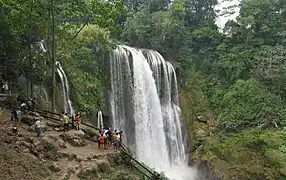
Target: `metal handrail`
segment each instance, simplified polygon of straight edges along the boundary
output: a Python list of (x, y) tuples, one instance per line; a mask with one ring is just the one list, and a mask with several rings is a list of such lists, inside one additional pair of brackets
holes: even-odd
[[(144, 172), (140, 169), (133, 163), (132, 162), (127, 160), (123, 157), (123, 159), (139, 171), (145, 176), (150, 179), (154, 179), (152, 178), (155, 177), (158, 179), (162, 179), (158, 176), (160, 175), (158, 172), (150, 170), (150, 169), (146, 167), (147, 166), (143, 164), (137, 160), (128, 153), (126, 149), (128, 147), (125, 144), (121, 143), (121, 147), (122, 146), (120, 150), (122, 152), (130, 158), (131, 160), (144, 169), (149, 173), (150, 173), (152, 177), (151, 177)], [(54, 120), (60, 122), (60, 120), (58, 119), (47, 115), (48, 113), (54, 115), (60, 115), (62, 114), (51, 112), (52, 111), (42, 110), (31, 110), (27, 109), (27, 111), (34, 112), (41, 114), (43, 117)], [(95, 127), (91, 125), (84, 123), (80, 123), (88, 127), (98, 130), (100, 130), (100, 128)], [(16, 108), (18, 107), (14, 107), (12, 108)]]
[(122, 142), (122, 146), (121, 151), (129, 157), (130, 159), (134, 161), (147, 171), (151, 174), (153, 175), (157, 175), (155, 174), (157, 173), (153, 172), (144, 165), (138, 161), (133, 157), (126, 151), (124, 146), (125, 146)]

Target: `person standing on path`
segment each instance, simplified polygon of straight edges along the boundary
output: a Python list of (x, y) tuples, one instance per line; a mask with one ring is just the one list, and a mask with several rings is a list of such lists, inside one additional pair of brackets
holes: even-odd
[(39, 137), (41, 133), (41, 123), (40, 118), (37, 118), (35, 123), (35, 127), (36, 137)]
[(119, 137), (120, 135), (119, 140), (119, 150), (121, 148), (122, 142), (122, 136), (123, 132), (122, 129), (119, 133)]
[(102, 133), (98, 139), (98, 143), (100, 151), (102, 149), (104, 149), (104, 147), (105, 139), (103, 134)]
[(63, 115), (64, 126), (64, 130), (66, 133), (69, 129), (69, 119), (70, 119), (67, 113), (65, 113), (64, 117)]
[(78, 113), (75, 118), (76, 126), (76, 130), (80, 130), (80, 127), (81, 117), (80, 113)]
[(14, 121), (14, 125), (16, 128), (19, 120), (19, 113), (14, 107), (11, 112), (11, 121)]

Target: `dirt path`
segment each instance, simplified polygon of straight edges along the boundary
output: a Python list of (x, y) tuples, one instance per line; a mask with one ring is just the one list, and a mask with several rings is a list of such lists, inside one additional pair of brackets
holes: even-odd
[(97, 143), (91, 141), (87, 141), (87, 145), (83, 147), (74, 147), (68, 144), (67, 143), (67, 148), (63, 149), (60, 150), (60, 152), (66, 153), (70, 153), (75, 154), (81, 159), (85, 159), (91, 156), (96, 155), (102, 155), (110, 153), (116, 153), (116, 151), (112, 148), (114, 147), (110, 147), (106, 150), (99, 150), (98, 147)]

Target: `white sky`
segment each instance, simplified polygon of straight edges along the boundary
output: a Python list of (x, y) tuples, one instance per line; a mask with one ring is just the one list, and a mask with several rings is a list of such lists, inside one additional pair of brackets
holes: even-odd
[[(234, 12), (234, 14), (228, 14), (220, 16), (219, 15), (220, 14), (222, 14), (224, 8), (229, 7), (234, 5), (238, 5), (241, 0), (231, 0), (227, 1), (223, 0), (218, 0), (219, 4), (220, 5), (217, 5), (216, 9), (220, 10), (219, 14), (218, 12), (218, 16), (216, 23), (220, 29), (223, 29), (225, 24), (228, 20), (232, 20), (236, 18), (239, 14), (239, 7), (231, 8), (230, 10)], [(226, 2), (221, 2), (224, 1)]]

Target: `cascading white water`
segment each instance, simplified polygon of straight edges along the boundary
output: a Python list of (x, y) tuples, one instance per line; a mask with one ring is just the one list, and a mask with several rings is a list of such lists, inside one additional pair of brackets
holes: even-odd
[[(150, 50), (143, 50), (143, 53), (147, 59), (151, 67), (157, 86), (159, 95), (161, 100), (161, 104), (164, 122), (164, 129), (166, 134), (169, 153), (170, 158), (172, 162), (176, 161), (180, 162), (185, 160), (185, 154), (182, 136), (180, 118), (180, 109), (178, 106), (178, 96), (176, 75), (172, 65), (168, 62), (166, 62), (163, 58), (158, 52)], [(172, 91), (173, 88), (176, 91)]]
[(57, 60), (56, 65), (56, 69), (60, 77), (62, 86), (63, 103), (64, 105), (64, 111), (70, 114), (70, 115), (74, 115), (75, 114), (74, 110), (72, 106), (72, 103), (69, 97), (69, 86), (67, 78), (65, 73), (60, 63)]
[(113, 125), (126, 133), (124, 140), (135, 152), (138, 159), (148, 165), (153, 167), (158, 171), (164, 171), (169, 178), (179, 180), (194, 179), (195, 175), (194, 171), (188, 167), (185, 161), (185, 152), (182, 137), (180, 117), (180, 109), (178, 105), (178, 95), (176, 75), (172, 65), (164, 60), (158, 52), (150, 50), (139, 50), (126, 46), (119, 46), (113, 53), (110, 61), (111, 75), (111, 95), (110, 100)]
[(40, 50), (40, 52), (44, 53), (47, 52), (47, 51), (44, 45), (44, 40), (40, 40), (42, 41), (36, 42), (37, 47), (38, 46)]
[(103, 126), (103, 120), (102, 113), (100, 110), (98, 113), (97, 126), (97, 128), (102, 128)]

